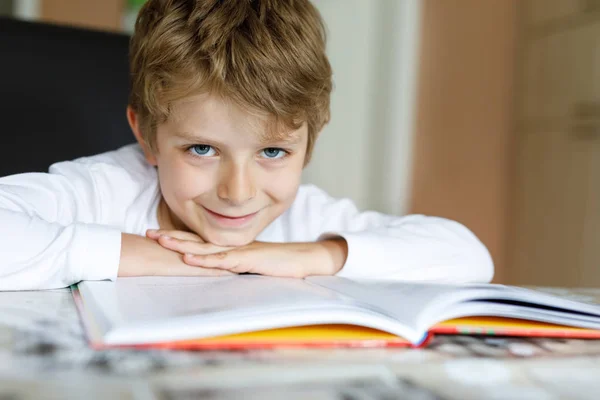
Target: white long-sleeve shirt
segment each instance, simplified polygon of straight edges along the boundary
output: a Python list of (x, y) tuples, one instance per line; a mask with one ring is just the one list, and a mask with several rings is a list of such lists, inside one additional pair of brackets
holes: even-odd
[[(52, 165), (48, 173), (27, 173), (0, 178), (0, 290), (16, 290), (61, 288), (82, 280), (117, 279), (121, 245), (121, 233), (145, 235), (146, 229), (158, 229), (157, 212), (160, 194), (156, 170), (146, 162), (138, 145), (129, 145), (115, 151)], [(343, 236), (348, 244), (348, 258), (338, 275), (347, 277), (456, 282), (488, 282), (493, 276), (493, 263), (485, 246), (465, 227), (447, 219), (417, 215), (397, 217), (374, 212), (359, 212), (353, 203), (347, 199), (335, 200), (313, 185), (302, 185), (291, 207), (274, 221), (256, 238), (261, 241), (278, 242), (314, 241), (332, 235)]]

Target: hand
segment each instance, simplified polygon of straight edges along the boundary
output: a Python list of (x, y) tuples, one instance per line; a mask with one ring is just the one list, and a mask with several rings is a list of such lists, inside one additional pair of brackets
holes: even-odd
[(121, 253), (118, 274), (119, 277), (130, 276), (211, 276), (234, 275), (234, 273), (229, 271), (191, 266), (183, 262), (182, 254), (167, 249), (160, 245), (154, 240), (137, 235), (127, 234), (122, 234)]
[(150, 229), (145, 232), (147, 237), (156, 241), (162, 236), (166, 236), (171, 237), (182, 240), (191, 241), (202, 243), (206, 242), (198, 235), (194, 233), (178, 230), (162, 230)]
[(157, 231), (148, 236), (154, 237), (160, 245), (167, 249), (183, 254), (183, 261), (188, 265), (210, 269), (223, 270), (236, 273), (253, 273), (272, 276), (302, 278), (311, 275), (335, 275), (343, 266), (347, 256), (347, 243), (343, 238), (339, 238), (307, 243), (273, 243), (256, 241), (246, 246), (234, 247), (222, 247), (203, 242), (200, 238), (188, 233), (177, 231)]

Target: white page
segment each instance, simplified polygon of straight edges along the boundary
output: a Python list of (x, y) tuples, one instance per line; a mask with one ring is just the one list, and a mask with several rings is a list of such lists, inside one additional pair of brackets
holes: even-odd
[(103, 333), (104, 342), (114, 344), (144, 343), (204, 337), (279, 327), (315, 324), (355, 324), (389, 331), (418, 343), (423, 334), (399, 325), (394, 321), (367, 310), (361, 310), (356, 301), (346, 296), (303, 280), (257, 276), (228, 277), (183, 278), (161, 277), (121, 278), (115, 282), (83, 282), (80, 289), (84, 298), (93, 299), (94, 308), (98, 308), (101, 315), (96, 318), (110, 321), (109, 329)]
[[(327, 305), (353, 302), (344, 296), (320, 287), (308, 284), (302, 280), (259, 276), (234, 276), (232, 277), (151, 277), (119, 278), (116, 282), (98, 281), (81, 282), (81, 287), (89, 291), (103, 312), (107, 312), (108, 319), (118, 324), (185, 316), (218, 313), (241, 313), (250, 308), (271, 309), (317, 303)], [(110, 305), (110, 309), (102, 305)]]
[(461, 306), (472, 308), (471, 312), (481, 315), (500, 316), (524, 319), (583, 328), (600, 329), (600, 318), (589, 316), (583, 316), (576, 314), (545, 309), (528, 308), (509, 304), (499, 304), (475, 301), (463, 303)]
[(345, 278), (326, 276), (314, 276), (306, 279), (311, 282), (357, 300), (364, 304), (368, 304), (374, 309), (379, 310), (405, 325), (418, 329), (423, 329), (423, 316), (430, 313), (433, 308), (445, 308), (449, 304), (453, 304), (471, 296), (470, 291), (480, 289), (482, 285), (459, 285), (389, 281), (364, 279), (360, 280), (354, 280)]
[[(596, 328), (600, 322), (600, 307), (596, 305), (572, 301), (537, 291), (516, 287), (492, 284), (468, 284), (456, 285), (373, 280), (354, 280), (332, 277), (311, 277), (307, 279), (321, 286), (331, 289), (382, 310), (389, 315), (403, 324), (418, 330), (425, 330), (437, 323), (449, 319), (470, 316), (497, 316), (530, 319), (552, 323), (562, 323), (567, 325)], [(581, 316), (581, 312), (596, 314), (588, 316)], [(505, 302), (524, 302), (524, 304), (510, 304)], [(556, 307), (558, 310), (548, 310), (544, 307)]]
[(581, 300), (576, 301), (563, 297), (543, 292), (525, 288), (506, 286), (505, 291), (510, 294), (510, 299), (518, 300), (524, 302), (529, 302), (535, 304), (560, 308), (567, 310), (571, 310), (575, 312), (587, 313), (600, 316), (600, 304)]
[[(353, 280), (337, 277), (310, 277), (305, 280), (256, 276), (234, 276), (230, 277), (155, 277), (121, 278), (115, 282), (83, 282), (79, 286), (87, 308), (95, 314), (95, 326), (99, 326), (104, 340), (114, 344), (128, 344), (196, 338), (288, 326), (337, 323), (361, 325), (394, 333), (416, 343), (427, 329), (439, 321), (463, 316), (494, 315), (517, 318), (522, 317), (556, 323), (561, 314), (544, 312), (533, 307), (505, 304), (497, 308), (490, 300), (527, 301), (556, 306), (600, 310), (597, 306), (582, 304), (528, 290), (500, 285), (480, 284), (457, 285), (370, 280)], [(568, 324), (580, 319), (564, 315), (564, 323)], [(585, 326), (595, 323), (593, 319), (588, 319)]]

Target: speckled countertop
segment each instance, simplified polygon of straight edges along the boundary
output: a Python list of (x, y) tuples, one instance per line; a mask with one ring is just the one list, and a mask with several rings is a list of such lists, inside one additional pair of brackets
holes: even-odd
[[(461, 336), (438, 336), (427, 349), (266, 350), (262, 351), (206, 352), (115, 350), (95, 351), (88, 348), (69, 289), (38, 292), (0, 292), (0, 400), (40, 399), (240, 399), (342, 399), (346, 400), (411, 398), (424, 399), (600, 399), (600, 341), (549, 339), (514, 339)], [(600, 300), (600, 289), (545, 289), (560, 295), (587, 300)]]

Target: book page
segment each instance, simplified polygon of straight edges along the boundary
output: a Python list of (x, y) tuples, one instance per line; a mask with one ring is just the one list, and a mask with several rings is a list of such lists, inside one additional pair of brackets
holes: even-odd
[(375, 309), (342, 293), (299, 279), (269, 277), (254, 275), (227, 277), (151, 277), (121, 278), (115, 282), (82, 282), (78, 286), (85, 304), (86, 314), (94, 315), (87, 325), (99, 327), (98, 340), (109, 344), (126, 344), (159, 342), (216, 336), (258, 330), (293, 326), (327, 324), (352, 324), (387, 331), (418, 344), (424, 337), (424, 333), (403, 325)]
[(586, 327), (600, 326), (600, 307), (589, 304), (579, 303), (542, 293), (519, 288), (488, 284), (465, 284), (459, 285), (373, 280), (355, 280), (333, 276), (298, 279), (245, 275), (228, 277), (156, 277), (122, 278), (115, 282), (84, 282), (79, 285), (87, 313), (94, 315), (91, 326), (97, 327), (100, 335), (114, 344), (204, 337), (279, 327), (318, 324), (354, 324), (387, 331), (417, 343), (429, 327), (443, 320), (468, 316), (499, 316), (528, 319)]
[(421, 327), (420, 319), (425, 312), (432, 308), (452, 304), (457, 300), (457, 294), (465, 295), (465, 290), (470, 287), (476, 288), (481, 285), (458, 285), (427, 283), (421, 283), (375, 280), (366, 279), (362, 280), (354, 280), (345, 278), (328, 276), (314, 276), (305, 279), (310, 282), (359, 301), (365, 306), (369, 306), (382, 312), (398, 321), (404, 325), (412, 327)]
[(89, 291), (108, 319), (119, 324), (126, 322), (135, 322), (195, 315), (244, 313), (251, 309), (260, 309), (267, 312), (282, 308), (290, 308), (315, 304), (326, 307), (336, 304), (353, 302), (344, 296), (321, 287), (308, 284), (302, 280), (249, 275), (249, 276), (215, 277), (150, 277), (120, 278), (115, 282), (84, 282), (80, 285)]
[(600, 327), (600, 306), (570, 300), (533, 290), (509, 286), (490, 284), (465, 284), (457, 285), (371, 280), (354, 280), (337, 277), (309, 277), (309, 281), (353, 298), (378, 310), (383, 310), (389, 316), (407, 326), (417, 329), (426, 329), (436, 323), (449, 319), (470, 316), (497, 316), (527, 319), (574, 326), (593, 328)]

